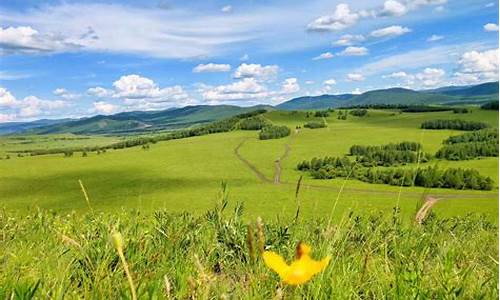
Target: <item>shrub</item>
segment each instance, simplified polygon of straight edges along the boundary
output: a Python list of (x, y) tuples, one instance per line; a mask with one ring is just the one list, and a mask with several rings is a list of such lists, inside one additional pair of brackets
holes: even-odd
[(497, 101), (493, 101), (486, 103), (482, 105), (481, 104), (481, 109), (488, 110), (499, 110), (499, 102)]
[(324, 128), (328, 126), (323, 122), (320, 122), (310, 121), (312, 122), (305, 123), (303, 127), (311, 129)]
[(262, 128), (262, 129), (259, 134), (259, 139), (263, 140), (270, 139), (276, 139), (288, 136), (290, 135), (291, 131), (287, 126), (279, 126), (272, 125)]
[(362, 117), (366, 115), (367, 115), (368, 111), (365, 109), (353, 109), (355, 110), (351, 110), (349, 113), (354, 116)]

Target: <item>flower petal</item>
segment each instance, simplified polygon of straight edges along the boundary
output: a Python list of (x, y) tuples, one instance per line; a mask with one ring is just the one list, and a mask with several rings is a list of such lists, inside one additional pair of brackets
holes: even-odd
[(281, 278), (285, 278), (290, 268), (285, 261), (281, 256), (271, 251), (265, 251), (262, 255), (265, 263), (268, 267), (276, 272)]

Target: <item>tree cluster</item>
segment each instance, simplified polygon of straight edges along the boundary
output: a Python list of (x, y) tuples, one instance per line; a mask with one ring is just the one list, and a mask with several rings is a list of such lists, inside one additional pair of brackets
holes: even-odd
[(252, 117), (241, 120), (239, 124), (239, 128), (242, 130), (260, 130), (265, 126), (267, 125), (267, 122), (262, 118), (258, 116), (254, 117)]
[(472, 159), (478, 157), (498, 157), (499, 153), (499, 149), (498, 140), (495, 142), (473, 142), (461, 143), (446, 145), (439, 149), (436, 154), (436, 158), (440, 158), (457, 161), (458, 160), (465, 160)]
[(492, 102), (488, 102), (482, 105), (481, 104), (481, 109), (488, 110), (499, 110), (499, 102), (497, 101), (490, 101)]
[(495, 128), (491, 129), (486, 129), (475, 131), (469, 132), (459, 135), (450, 137), (444, 141), (444, 144), (469, 143), (467, 142), (481, 142), (494, 141), (498, 142), (499, 138), (499, 134), (498, 129)]
[(326, 123), (324, 122), (322, 122), (313, 121), (305, 123), (303, 127), (306, 128), (312, 129), (323, 128), (327, 127)]
[(272, 125), (262, 128), (259, 134), (259, 139), (263, 140), (272, 139), (276, 139), (288, 136), (291, 134), (291, 129), (286, 126), (281, 126)]
[(314, 116), (315, 117), (329, 117), (329, 112), (331, 111), (327, 110), (322, 110), (324, 111), (315, 111)]
[(351, 109), (349, 113), (354, 116), (362, 117), (366, 115), (367, 115), (368, 112), (367, 109), (353, 109), (352, 111)]
[(421, 124), (421, 129), (448, 129), (459, 130), (470, 131), (483, 129), (489, 127), (489, 125), (485, 123), (481, 122), (473, 121), (468, 121), (459, 119), (455, 119), (449, 120), (437, 119), (439, 120), (432, 120), (426, 121)]

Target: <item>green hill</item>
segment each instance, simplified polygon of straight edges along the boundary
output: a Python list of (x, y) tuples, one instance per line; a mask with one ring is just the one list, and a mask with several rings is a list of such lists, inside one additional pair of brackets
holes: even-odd
[(349, 94), (343, 94), (339, 95), (332, 95), (310, 96), (306, 96), (293, 99), (280, 104), (275, 107), (282, 110), (291, 110), (314, 109), (322, 109), (326, 108), (342, 106), (345, 102), (352, 98), (355, 95)]
[(225, 118), (238, 114), (262, 108), (272, 111), (273, 107), (265, 106), (242, 107), (227, 105), (219, 105), (215, 106), (203, 105), (198, 106), (189, 106), (181, 108), (171, 109), (161, 111), (131, 112), (125, 112), (108, 116), (100, 115), (92, 117), (55, 124), (31, 130), (30, 133), (46, 134), (55, 133), (96, 134), (123, 134), (139, 132), (177, 129), (189, 127), (194, 125), (206, 123)]

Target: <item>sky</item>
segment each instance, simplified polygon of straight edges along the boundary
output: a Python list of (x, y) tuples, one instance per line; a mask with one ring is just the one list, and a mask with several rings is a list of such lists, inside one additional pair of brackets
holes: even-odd
[(420, 90), (450, 85), (467, 85), (498, 80), (498, 2), (489, 0), (379, 0), (351, 1), (319, 0), (299, 1), (239, 0), (177, 1), (173, 0), (113, 1), (68, 0), (62, 1), (4, 0), (0, 2), (0, 122), (25, 121), (46, 118), (72, 118), (139, 110), (156, 110), (202, 104), (212, 105), (225, 104), (244, 106), (259, 104), (277, 104), (299, 96), (351, 93), (358, 94), (369, 90), (398, 87)]

